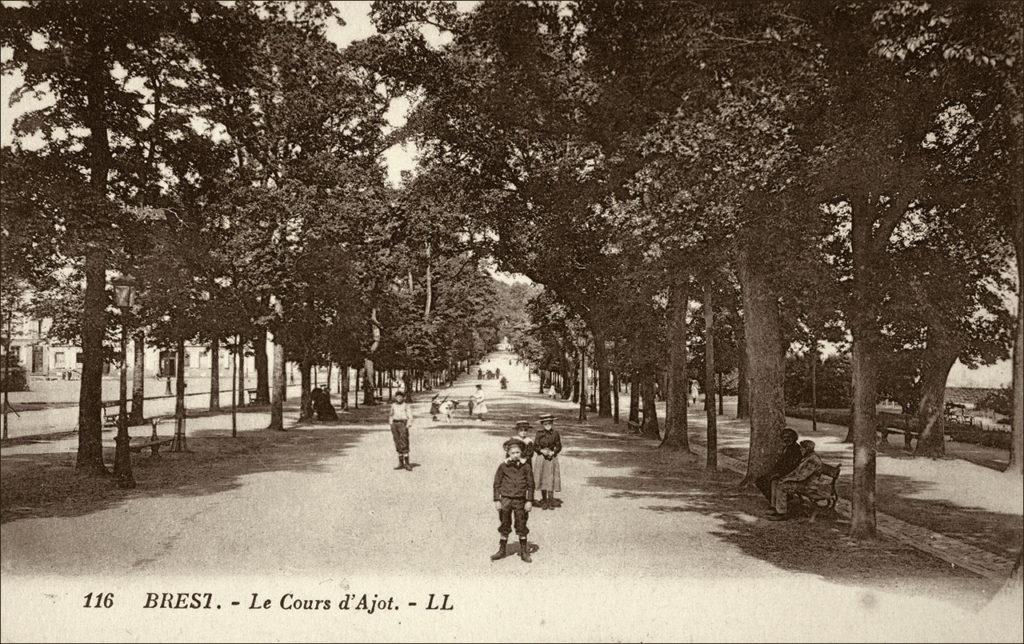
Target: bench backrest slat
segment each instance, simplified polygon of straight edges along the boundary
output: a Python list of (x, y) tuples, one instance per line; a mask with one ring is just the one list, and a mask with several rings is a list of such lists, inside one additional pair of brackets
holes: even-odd
[(834, 479), (838, 478), (840, 470), (840, 466), (838, 465), (822, 464), (822, 474), (830, 478)]

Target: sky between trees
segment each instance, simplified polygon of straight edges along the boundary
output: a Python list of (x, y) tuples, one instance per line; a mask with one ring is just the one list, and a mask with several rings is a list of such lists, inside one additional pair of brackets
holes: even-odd
[[(326, 32), (327, 38), (342, 49), (354, 42), (373, 36), (377, 32), (370, 19), (370, 1), (332, 1), (344, 25), (332, 18)], [(23, 83), (19, 73), (0, 76), (0, 98), (3, 108), (0, 112), (0, 145), (9, 146), (13, 141), (12, 124), (20, 115), (47, 105), (53, 99), (26, 97), (13, 106), (8, 105), (11, 93)], [(991, 365), (969, 368), (958, 362), (952, 368), (947, 382), (948, 386), (971, 387), (1008, 387), (1012, 377), (1010, 360), (1003, 360)], [(383, 155), (389, 181), (396, 186), (402, 183), (403, 173), (415, 172), (417, 165), (417, 150), (414, 142), (391, 145)], [(410, 109), (409, 97), (393, 99), (386, 116), (389, 128), (398, 128), (404, 125)], [(451, 39), (450, 34), (443, 33), (431, 25), (423, 25), (421, 29), (429, 45), (436, 48), (444, 47)], [(507, 283), (529, 280), (523, 276), (492, 271), (495, 277)], [(478, 2), (457, 2), (460, 11), (469, 11)], [(7, 61), (10, 56), (10, 50), (0, 50), (0, 59)], [(1015, 304), (1016, 294), (1007, 293), (1011, 309)], [(30, 149), (34, 147), (30, 138), (22, 144)], [(3, 5), (18, 5), (17, 1), (4, 0)]]

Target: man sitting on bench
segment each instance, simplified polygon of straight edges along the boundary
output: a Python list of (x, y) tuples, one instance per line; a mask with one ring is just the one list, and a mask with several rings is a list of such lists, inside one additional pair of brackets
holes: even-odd
[(788, 497), (792, 493), (809, 489), (814, 484), (821, 474), (823, 463), (815, 452), (815, 443), (810, 440), (803, 440), (799, 444), (803, 454), (803, 458), (794, 470), (781, 478), (773, 480), (771, 488), (773, 509), (769, 513), (767, 519), (777, 521), (788, 519)]
[(796, 431), (786, 427), (782, 432), (783, 449), (771, 470), (766, 474), (756, 479), (755, 484), (768, 501), (772, 501), (772, 481), (790, 473), (798, 466), (803, 457), (802, 449), (798, 443), (798, 435)]

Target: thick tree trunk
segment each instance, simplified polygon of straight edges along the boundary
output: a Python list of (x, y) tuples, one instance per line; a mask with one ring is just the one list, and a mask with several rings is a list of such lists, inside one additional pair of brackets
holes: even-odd
[(915, 451), (918, 455), (937, 458), (945, 455), (944, 415), (946, 384), (949, 373), (957, 358), (958, 351), (955, 346), (926, 346), (921, 378), (921, 397), (918, 412), (918, 417), (920, 433)]
[[(377, 315), (377, 310), (375, 307), (371, 312), (370, 320), (372, 329), (372, 342), (368, 352), (369, 355), (364, 359), (364, 369), (365, 373), (364, 386), (364, 404), (369, 405), (376, 404), (374, 386), (374, 364), (372, 357), (379, 347), (381, 339), (381, 331)], [(411, 395), (412, 391), (406, 391), (407, 395)], [(410, 285), (411, 283), (411, 272), (410, 274)]]
[(782, 432), (785, 427), (784, 402), (784, 357), (781, 347), (781, 317), (778, 297), (765, 277), (758, 273), (758, 266), (741, 256), (740, 271), (744, 309), (744, 332), (748, 361), (748, 375), (750, 406), (750, 443), (747, 473), (743, 483), (750, 483), (770, 470), (782, 447)]
[(630, 375), (629, 388), (630, 400), (628, 420), (634, 423), (639, 423), (640, 413), (640, 397), (639, 372), (634, 369)]
[(611, 372), (612, 380), (612, 386), (613, 396), (612, 400), (613, 406), (613, 422), (617, 425), (620, 421), (620, 402), (619, 379), (619, 373), (617, 369)]
[(608, 418), (612, 416), (611, 386), (610, 379), (610, 370), (608, 365), (607, 348), (605, 339), (600, 334), (595, 334), (594, 340), (595, 344), (595, 363), (597, 368), (598, 402), (598, 417)]
[(585, 353), (586, 349), (581, 350), (580, 361), (580, 376), (579, 411), (578, 420), (586, 420), (587, 388), (587, 376), (586, 357)]
[[(1012, 380), (1012, 393), (1013, 399), (1011, 425), (1012, 432), (1010, 456), (1009, 462), (1006, 472), (1019, 478), (1024, 476), (1024, 402), (1024, 344), (1024, 253), (1017, 251), (1018, 273), (1018, 301), (1016, 330), (1012, 360), (1013, 369)], [(1019, 560), (1017, 574), (1020, 574)]]
[(185, 340), (179, 337), (176, 348), (176, 356), (175, 423), (175, 440), (172, 445), (172, 450), (178, 452), (187, 450), (185, 431), (186, 408), (185, 401), (186, 388), (185, 375)]
[(687, 409), (688, 397), (687, 350), (686, 346), (687, 330), (687, 317), (689, 302), (688, 277), (679, 276), (672, 285), (669, 295), (669, 312), (670, 316), (668, 334), (669, 363), (665, 437), (661, 445), (667, 448), (689, 450)]
[(300, 364), (300, 413), (299, 418), (300, 422), (308, 421), (312, 419), (313, 415), (311, 396), (311, 372), (312, 366), (309, 360), (303, 359)]
[(403, 370), (403, 387), (405, 394), (406, 402), (410, 402), (413, 388), (413, 376), (411, 370), (405, 369), (407, 370)]
[[(248, 400), (246, 392), (245, 359), (245, 340), (243, 336), (239, 335), (239, 345), (237, 349), (237, 360), (238, 364), (236, 377), (237, 383), (237, 400), (239, 406), (244, 406)], [(269, 404), (269, 398), (266, 404)]]
[(571, 382), (573, 369), (564, 351), (560, 353), (560, 359), (562, 367), (562, 376), (558, 392), (561, 398), (564, 400), (569, 398), (571, 389)]
[(856, 539), (874, 538), (876, 531), (876, 512), (875, 497), (876, 475), (877, 387), (879, 359), (880, 335), (875, 318), (877, 293), (872, 276), (877, 240), (889, 238), (884, 230), (874, 231), (878, 219), (868, 197), (862, 196), (854, 201), (850, 234), (852, 259), (853, 298), (850, 325), (853, 343), (851, 360), (852, 400), (852, 414), (850, 430), (854, 451), (851, 523), (851, 535)]
[[(255, 405), (268, 405), (271, 401), (269, 371), (267, 348), (268, 333), (266, 329), (260, 329), (252, 339), (254, 358), (254, 366), (256, 373), (256, 386)], [(240, 386), (244, 388), (244, 380)], [(240, 373), (245, 370), (240, 369)]]
[(656, 371), (653, 365), (644, 369), (642, 376), (643, 380), (641, 393), (644, 417), (644, 422), (642, 430), (644, 435), (657, 439), (661, 439), (660, 429), (657, 416), (655, 390)]
[(341, 365), (339, 371), (339, 375), (341, 391), (341, 408), (345, 410), (349, 409), (349, 393), (351, 384), (350, 371), (350, 365)]
[(851, 533), (856, 538), (874, 537), (876, 524), (875, 507), (876, 454), (877, 398), (877, 357), (874, 352), (875, 343), (868, 332), (854, 330), (852, 358), (853, 410), (852, 423), (854, 450)]
[(82, 316), (82, 341), (83, 357), (79, 399), (77, 468), (104, 474), (108, 473), (103, 461), (102, 432), (102, 395), (103, 345), (106, 323), (106, 308), (107, 298), (105, 290), (106, 252), (101, 246), (91, 246), (86, 250), (85, 265), (85, 292)]
[(739, 419), (749, 418), (749, 392), (748, 369), (748, 359), (744, 333), (741, 324), (736, 333), (737, 338), (738, 362), (737, 370), (738, 374), (737, 391), (737, 409), (736, 418)]
[(130, 425), (135, 426), (145, 423), (144, 409), (145, 389), (145, 331), (138, 331), (133, 338), (134, 359), (133, 364), (133, 379), (131, 413), (129, 419)]
[(376, 404), (374, 380), (375, 374), (373, 361), (369, 359), (364, 359), (363, 375), (364, 374), (362, 385), (363, 385), (363, 405), (372, 405)]
[[(106, 274), (107, 252), (102, 242), (87, 245), (84, 264), (85, 289), (81, 323), (82, 351), (83, 357), (79, 399), (78, 431), (79, 437), (76, 465), (81, 470), (104, 474), (109, 474), (103, 462), (102, 429), (102, 380), (104, 360), (103, 344), (106, 327)], [(107, 120), (108, 112), (106, 89), (109, 79), (106, 58), (98, 49), (102, 47), (100, 33), (91, 33), (94, 51), (90, 53), (90, 65), (85, 75), (87, 99), (85, 123), (90, 132), (86, 145), (90, 174), (90, 186), (96, 198), (106, 199), (111, 158)]]
[(211, 361), (210, 392), (209, 407), (211, 411), (220, 411), (220, 372), (219, 365), (220, 343), (219, 338), (214, 338), (211, 343), (210, 352)]
[[(353, 401), (354, 409), (359, 409), (359, 394), (360, 388), (361, 368), (357, 366), (354, 369), (353, 385), (354, 389), (353, 394)], [(412, 392), (408, 388), (406, 391), (407, 396)]]
[(268, 430), (284, 431), (283, 416), (283, 405), (285, 398), (287, 384), (286, 375), (285, 352), (284, 346), (274, 338), (273, 351), (273, 365), (271, 395), (271, 418)]
[(812, 350), (810, 351), (811, 365), (811, 410), (812, 432), (817, 432), (817, 370), (819, 358), (818, 347), (818, 340), (815, 338), (812, 342)]
[(724, 399), (723, 378), (723, 374), (719, 371), (716, 375), (717, 382), (718, 404), (718, 415), (724, 415)]
[(705, 289), (704, 310), (705, 370), (706, 412), (706, 468), (710, 470), (717, 470), (717, 420), (714, 402), (715, 378), (714, 321), (714, 314), (712, 296), (712, 290), (709, 284)]

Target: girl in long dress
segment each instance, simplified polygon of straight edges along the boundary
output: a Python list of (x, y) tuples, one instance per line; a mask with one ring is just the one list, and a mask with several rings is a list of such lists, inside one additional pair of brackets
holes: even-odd
[(558, 455), (562, 449), (560, 435), (553, 427), (554, 417), (550, 414), (546, 414), (540, 417), (541, 428), (538, 432), (534, 441), (534, 463), (535, 487), (541, 491), (542, 499), (538, 505), (543, 509), (551, 509), (555, 504), (555, 493), (561, 491), (560, 471)]
[(478, 420), (484, 421), (484, 416), (488, 411), (487, 405), (482, 392), (482, 385), (476, 385), (476, 390), (471, 398), (471, 416), (475, 415), (478, 419)]

